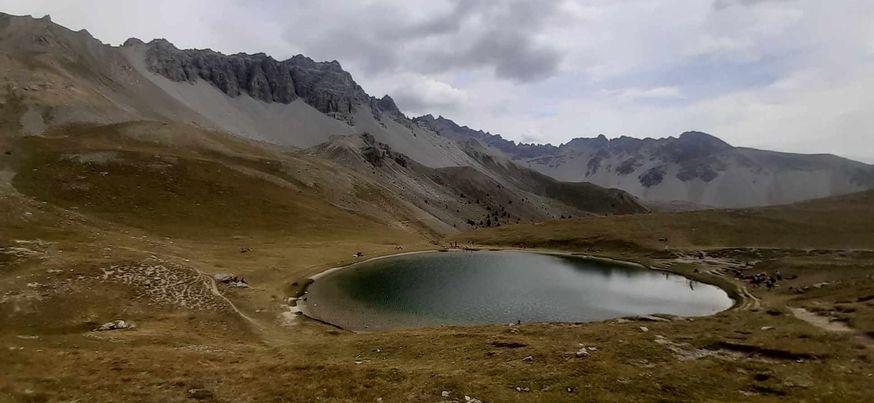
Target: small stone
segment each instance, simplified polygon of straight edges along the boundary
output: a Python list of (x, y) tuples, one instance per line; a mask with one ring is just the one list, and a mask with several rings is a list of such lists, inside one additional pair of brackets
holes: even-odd
[(765, 326), (761, 327), (762, 332), (763, 331), (766, 331), (776, 329), (772, 326)]
[(642, 325), (639, 329), (643, 332), (647, 332), (650, 330), (647, 327), (643, 326)]
[(522, 361), (529, 362), (533, 361), (534, 359), (534, 357), (529, 355), (523, 358)]
[(446, 398), (450, 397), (450, 392), (445, 390), (444, 389), (441, 393), (441, 397)]
[(193, 388), (188, 390), (188, 394), (190, 398), (201, 400), (205, 399), (209, 399), (214, 396), (211, 390), (200, 388)]
[(580, 349), (575, 353), (576, 357), (581, 358), (588, 356), (589, 354), (588, 350), (584, 347), (583, 347)]

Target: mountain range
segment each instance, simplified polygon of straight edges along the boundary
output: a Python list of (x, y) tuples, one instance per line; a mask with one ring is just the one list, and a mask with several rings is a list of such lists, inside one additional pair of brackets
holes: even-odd
[[(646, 213), (649, 209), (628, 193), (586, 183), (562, 182), (491, 153), (479, 144), (458, 142), (414, 123), (401, 112), (390, 97), (375, 98), (368, 95), (337, 62), (317, 62), (300, 55), (281, 62), (263, 54), (224, 55), (210, 50), (179, 50), (165, 40), (142, 41), (131, 39), (117, 47), (101, 43), (84, 30), (73, 32), (48, 19), (2, 15), (0, 19), (0, 69), (3, 73), (2, 142), (17, 151), (5, 165), (13, 172), (17, 192), (35, 191), (25, 183), (31, 180), (63, 182), (67, 177), (30, 178), (21, 171), (32, 158), (45, 158), (44, 143), (62, 137), (71, 143), (57, 159), (65, 164), (102, 165), (107, 176), (127, 171), (131, 165), (141, 172), (129, 181), (167, 181), (166, 173), (145, 162), (144, 148), (155, 158), (167, 157), (172, 168), (203, 163), (202, 158), (257, 181), (267, 180), (288, 190), (258, 196), (278, 205), (322, 204), (330, 209), (321, 213), (334, 218), (344, 211), (394, 227), (441, 234), (477, 227), (596, 214)], [(207, 180), (233, 188), (214, 197), (227, 198), (221, 204), (243, 208), (243, 179), (230, 175)], [(94, 208), (96, 213), (115, 215), (119, 205), (89, 202), (82, 208)], [(185, 215), (191, 212), (182, 199), (162, 214)], [(74, 183), (71, 188), (55, 187), (55, 193), (100, 187), (93, 183)], [(172, 180), (179, 181), (201, 175), (188, 169), (176, 171)], [(40, 195), (80, 200), (79, 194)], [(169, 190), (159, 186), (152, 197), (160, 197)], [(90, 182), (91, 176), (82, 175), (73, 182)], [(175, 198), (186, 190), (174, 190), (165, 196)], [(150, 200), (136, 200), (135, 205), (150, 204)]]
[(684, 207), (745, 207), (791, 203), (804, 200), (858, 192), (874, 187), (874, 166), (828, 154), (804, 155), (735, 147), (707, 133), (688, 131), (676, 137), (639, 139), (625, 136), (613, 139), (601, 135), (594, 138), (576, 138), (560, 145), (516, 143), (494, 134), (461, 126), (446, 118), (427, 115), (413, 119), (420, 125), (448, 137), (462, 141), (474, 140), (493, 152), (559, 180), (589, 182), (602, 186), (622, 189), (654, 205)]
[[(850, 192), (872, 186), (872, 166), (828, 155), (798, 155), (736, 147), (700, 131), (662, 139), (578, 138), (561, 145), (522, 144), (433, 115), (407, 117), (390, 96), (371, 97), (338, 62), (321, 62), (299, 55), (280, 61), (265, 55), (179, 49), (166, 40), (128, 40), (116, 47), (43, 18), (0, 14), (0, 346), (0, 401), (232, 401), (553, 401), (870, 401), (874, 316), (874, 190), (776, 206), (710, 208), (770, 204)], [(120, 22), (155, 23), (133, 13), (135, 6), (69, 9), (66, 13), (92, 12), (104, 28), (117, 28)], [(458, 12), (425, 23), (461, 22), (489, 27), (477, 17), (504, 9), (459, 3)], [(513, 14), (536, 24), (573, 23), (537, 15), (541, 2), (513, 2)], [(383, 27), (351, 26), (356, 31), (409, 32), (399, 15), (385, 15)], [(264, 21), (226, 12), (219, 17), (227, 26), (263, 29)], [(499, 41), (473, 46), (521, 45), (516, 29), (486, 32)], [(349, 328), (316, 312), (333, 309), (365, 326)], [(381, 329), (373, 315), (388, 321), (411, 318), (410, 327)], [(199, 18), (175, 8), (158, 10), (163, 18)], [(358, 9), (391, 11), (370, 2)], [(324, 17), (323, 12), (301, 10), (301, 16)], [(742, 5), (724, 5), (734, 17)]]
[[(412, 225), (439, 233), (474, 227), (593, 214), (641, 213), (655, 208), (739, 207), (782, 203), (853, 192), (874, 186), (874, 167), (828, 155), (797, 155), (733, 147), (710, 135), (693, 131), (668, 139), (605, 138), (575, 139), (559, 146), (516, 143), (495, 135), (461, 126), (448, 119), (427, 115), (412, 119), (403, 114), (390, 96), (370, 97), (336, 61), (318, 62), (301, 55), (280, 61), (262, 53), (227, 55), (210, 50), (180, 50), (163, 38), (147, 42), (131, 38), (121, 46), (105, 45), (84, 30), (74, 32), (52, 22), (49, 17), (39, 19), (0, 14), (0, 46), (5, 56), (0, 62), (4, 101), (0, 125), (7, 133), (46, 136), (53, 128), (90, 125), (90, 132), (106, 130), (143, 141), (160, 141), (169, 148), (198, 132), (201, 152), (229, 153), (216, 145), (216, 136), (231, 136), (251, 143), (262, 154), (269, 151), (285, 174), (311, 186), (325, 202), (396, 225)], [(333, 174), (300, 167), (305, 162), (308, 167), (325, 164), (350, 179), (343, 192)], [(158, 131), (150, 122), (169, 124)]]

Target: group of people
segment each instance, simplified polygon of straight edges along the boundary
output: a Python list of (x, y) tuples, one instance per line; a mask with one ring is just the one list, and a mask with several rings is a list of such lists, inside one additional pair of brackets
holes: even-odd
[(776, 285), (778, 280), (782, 280), (782, 276), (780, 272), (776, 271), (773, 276), (766, 273), (762, 272), (749, 277), (748, 279), (751, 285), (758, 286), (764, 284), (769, 290), (774, 288)]

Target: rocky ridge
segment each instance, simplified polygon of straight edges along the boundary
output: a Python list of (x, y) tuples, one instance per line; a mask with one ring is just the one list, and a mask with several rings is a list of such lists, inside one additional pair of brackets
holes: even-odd
[(473, 141), (518, 163), (560, 180), (569, 182), (586, 181), (602, 186), (619, 188), (651, 202), (680, 202), (719, 207), (741, 207), (787, 203), (860, 191), (874, 187), (874, 166), (830, 155), (808, 155), (784, 153), (735, 147), (712, 135), (696, 131), (686, 132), (677, 137), (639, 139), (625, 136), (609, 139), (603, 135), (592, 138), (575, 138), (561, 145), (516, 143), (501, 136), (459, 125), (441, 116), (424, 115), (413, 119), (416, 124), (458, 141)]
[(384, 114), (396, 119), (404, 117), (388, 94), (381, 98), (371, 97), (355, 82), (351, 75), (337, 61), (317, 62), (303, 55), (296, 55), (286, 60), (279, 61), (263, 53), (250, 54), (240, 53), (228, 55), (208, 49), (195, 49), (181, 50), (165, 39), (155, 39), (146, 44), (134, 37), (126, 41), (123, 46), (145, 46), (146, 68), (176, 82), (193, 82), (204, 80), (231, 97), (237, 97), (244, 93), (258, 100), (288, 104), (299, 98), (319, 111), (340, 120), (352, 123), (354, 113), (364, 105), (370, 106), (378, 119)]

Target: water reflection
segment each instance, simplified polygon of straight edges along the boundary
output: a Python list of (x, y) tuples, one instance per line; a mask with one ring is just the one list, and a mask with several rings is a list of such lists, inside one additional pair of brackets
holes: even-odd
[(730, 307), (731, 301), (721, 289), (705, 284), (698, 284), (684, 277), (573, 257), (514, 252), (451, 252), (401, 256), (359, 265), (332, 273), (319, 280), (309, 288), (307, 312), (314, 317), (349, 328), (358, 329), (377, 329), (448, 324), (530, 322), (550, 321), (583, 322), (637, 314), (668, 313), (688, 316), (711, 314)]

